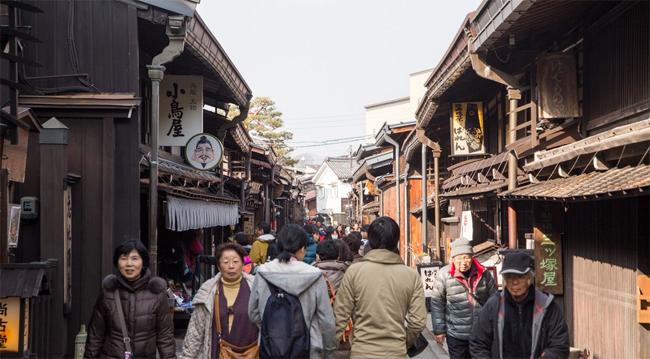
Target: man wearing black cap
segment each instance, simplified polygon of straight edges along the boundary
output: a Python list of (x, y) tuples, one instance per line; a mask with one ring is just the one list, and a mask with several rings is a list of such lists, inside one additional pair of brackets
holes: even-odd
[(553, 302), (553, 295), (544, 293), (535, 288), (532, 258), (523, 252), (512, 252), (506, 254), (501, 271), (505, 282), (505, 290), (498, 295), (490, 298), (483, 308), (474, 326), (470, 342), (470, 347), (472, 358), (497, 358), (501, 359), (520, 358), (568, 358), (569, 352), (569, 339), (568, 328), (558, 305)]
[(431, 299), (431, 314), (434, 334), (436, 342), (442, 345), (446, 339), (449, 352), (450, 359), (461, 359), (470, 358), (469, 341), (473, 324), (476, 319), (481, 308), (487, 301), (490, 296), (496, 292), (495, 282), (491, 275), (473, 256), (473, 249), (468, 239), (460, 238), (451, 242), (451, 251), (452, 263), (439, 271), (436, 278)]

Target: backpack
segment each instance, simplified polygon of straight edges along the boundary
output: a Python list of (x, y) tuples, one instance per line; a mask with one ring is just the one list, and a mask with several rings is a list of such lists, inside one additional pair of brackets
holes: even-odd
[(300, 301), (297, 297), (288, 293), (267, 281), (271, 294), (266, 303), (262, 323), (260, 337), (260, 359), (283, 358), (309, 358), (310, 350), (310, 336), (309, 329), (305, 321)]
[(267, 249), (267, 255), (266, 262), (269, 262), (275, 259), (278, 255), (278, 250), (276, 240), (274, 240), (269, 242)]

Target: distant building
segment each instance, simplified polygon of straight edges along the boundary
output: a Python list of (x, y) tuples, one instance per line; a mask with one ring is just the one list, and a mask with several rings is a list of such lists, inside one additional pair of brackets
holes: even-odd
[(340, 222), (344, 222), (347, 213), (346, 210), (349, 203), (348, 195), (351, 191), (351, 179), (358, 166), (357, 162), (354, 158), (346, 157), (328, 157), (322, 164), (312, 179), (316, 189), (316, 207), (317, 213), (326, 213), (334, 216), (334, 219)]
[(409, 74), (409, 96), (385, 101), (365, 106), (366, 111), (365, 118), (365, 135), (373, 137), (368, 139), (368, 143), (374, 141), (374, 137), (386, 122), (389, 125), (398, 123), (411, 121), (415, 118), (415, 114), (419, 104), (424, 96), (426, 91), (424, 84), (432, 72), (432, 68)]

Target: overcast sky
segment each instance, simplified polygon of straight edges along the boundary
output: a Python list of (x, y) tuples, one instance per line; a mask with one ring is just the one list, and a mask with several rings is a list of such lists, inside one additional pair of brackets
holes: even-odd
[[(254, 96), (267, 96), (272, 98), (284, 115), (285, 127), (295, 134), (291, 144), (296, 155), (319, 162), (326, 156), (342, 155), (362, 143), (358, 138), (364, 136), (364, 105), (408, 96), (408, 74), (436, 66), (452, 40), (466, 14), (478, 7), (480, 0), (437, 1), (431, 0), (235, 0), (226, 1), (202, 0), (198, 8), (200, 14), (251, 88)], [(333, 145), (320, 145), (324, 141), (351, 138), (357, 141)]]

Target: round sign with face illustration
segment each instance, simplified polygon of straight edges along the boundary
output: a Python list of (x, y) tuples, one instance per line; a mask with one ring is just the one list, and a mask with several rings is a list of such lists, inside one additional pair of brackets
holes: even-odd
[(185, 159), (192, 167), (201, 170), (210, 170), (219, 165), (222, 159), (223, 151), (223, 147), (220, 141), (213, 135), (206, 133), (202, 133), (194, 136), (188, 141), (185, 147)]

